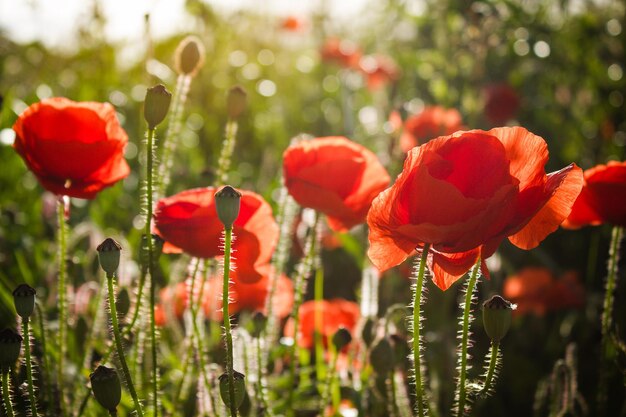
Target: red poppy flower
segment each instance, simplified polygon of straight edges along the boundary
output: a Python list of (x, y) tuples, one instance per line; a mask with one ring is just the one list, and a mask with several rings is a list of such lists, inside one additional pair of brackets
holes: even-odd
[[(198, 258), (210, 258), (223, 256), (222, 238), (223, 226), (217, 216), (214, 199), (216, 188), (209, 187), (187, 190), (170, 197), (164, 198), (157, 202), (154, 217), (156, 231), (166, 242), (163, 252), (170, 253), (185, 252)], [(259, 195), (253, 192), (242, 190), (240, 214), (233, 226), (234, 240), (232, 245), (238, 277), (244, 282), (256, 282), (266, 273), (273, 250), (278, 238), (278, 227), (273, 217), (270, 205)]]
[(382, 271), (399, 264), (427, 243), (432, 244), (428, 262), (436, 283), (443, 291), (470, 269), (480, 256), (484, 260), (493, 254), (502, 240), (507, 237), (515, 245), (523, 249), (533, 249), (567, 217), (582, 186), (582, 171), (573, 164), (559, 171), (546, 175), (544, 167), (548, 159), (547, 145), (543, 139), (520, 127), (493, 129), (487, 132), (475, 130), (437, 138), (409, 152), (403, 170), (392, 187), (380, 194), (373, 202), (368, 216), (370, 246), (368, 254), (374, 265)]
[[(325, 346), (340, 327), (344, 327), (354, 335), (354, 332), (360, 316), (360, 310), (358, 304), (342, 299), (334, 299), (332, 300), (324, 300), (317, 302), (313, 300), (303, 303), (299, 309), (299, 317), (300, 325), (299, 334), (297, 338), (297, 345), (303, 348), (312, 348), (314, 344), (315, 316), (317, 310), (321, 316), (321, 328), (317, 329), (322, 336)], [(289, 337), (294, 337), (294, 325), (293, 321), (289, 321), (285, 327), (284, 334)]]
[(65, 98), (58, 97), (43, 100), (30, 106), (20, 115), (13, 128), (16, 133), (16, 139), (13, 146), (23, 159), (28, 167), (37, 177), (42, 186), (49, 191), (56, 194), (79, 198), (93, 199), (99, 191), (126, 177), (130, 171), (129, 167), (123, 157), (125, 147), (128, 141), (127, 135), (118, 122), (114, 108), (108, 103), (86, 102), (75, 102)]
[(543, 315), (547, 312), (571, 308), (581, 308), (585, 302), (584, 288), (575, 272), (567, 272), (558, 280), (551, 271), (546, 268), (536, 267), (530, 267), (523, 269), (513, 276), (507, 278), (504, 284), (504, 297), (517, 304), (516, 314), (522, 314), (533, 313), (537, 315)]
[(283, 18), (280, 24), (281, 28), (288, 31), (296, 32), (300, 31), (304, 29), (306, 25), (303, 19), (295, 16), (288, 16)]
[(374, 154), (366, 148), (343, 137), (327, 137), (303, 141), (288, 148), (283, 155), (283, 170), (286, 186), (290, 194), (301, 206), (315, 209), (327, 215), (329, 226), (336, 231), (346, 230), (364, 221), (372, 200), (389, 184), (390, 178), (385, 169)]
[[(421, 145), (436, 137), (444, 135), (450, 135), (463, 128), (461, 114), (455, 109), (448, 109), (438, 106), (430, 106), (425, 108), (420, 113), (409, 117), (404, 123), (404, 128), (400, 140), (400, 146), (403, 152), (407, 152), (416, 146)], [(392, 114), (390, 120), (394, 126), (398, 124), (399, 114)]]
[(571, 214), (562, 225), (567, 228), (578, 228), (588, 225), (596, 225), (607, 223), (624, 227), (626, 223), (626, 162), (611, 161), (606, 165), (599, 165), (584, 172), (584, 186), (573, 207)]
[(365, 75), (368, 89), (372, 90), (376, 90), (384, 87), (388, 84), (397, 80), (400, 78), (400, 70), (395, 62), (391, 57), (384, 55), (374, 55), (372, 56), (366, 56), (360, 59), (359, 64), (360, 69)]
[(328, 38), (325, 42), (321, 50), (321, 54), (322, 60), (329, 62), (335, 62), (342, 66), (347, 68), (358, 69), (360, 60), (362, 55), (361, 49), (354, 42), (347, 40), (343, 40), (336, 38)]
[(514, 116), (519, 108), (520, 102), (517, 92), (512, 87), (505, 83), (504, 83), (490, 85), (485, 88), (485, 105), (484, 107), (485, 115), (489, 122), (495, 126), (504, 124)]

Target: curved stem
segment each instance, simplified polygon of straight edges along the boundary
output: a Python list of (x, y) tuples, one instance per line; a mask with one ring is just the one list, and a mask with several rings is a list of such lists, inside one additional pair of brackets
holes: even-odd
[(390, 384), (391, 398), (393, 414), (391, 414), (395, 417), (400, 417), (400, 412), (398, 404), (397, 395), (397, 388), (395, 378), (395, 369), (391, 369), (389, 377), (390, 377)]
[(418, 264), (416, 282), (414, 286), (413, 303), (413, 369), (415, 380), (417, 414), (420, 417), (425, 417), (423, 377), (422, 379), (421, 338), (420, 334), (421, 328), (421, 301), (424, 277), (425, 273), (428, 254), (430, 248), (430, 244), (425, 244)]
[(497, 366), (499, 351), (499, 343), (493, 341), (490, 347), (490, 355), (489, 368), (488, 368), (484, 385), (480, 392), (480, 395), (483, 396), (488, 394), (491, 388), (492, 383), (494, 378), (495, 372)]
[(38, 417), (37, 404), (34, 390), (34, 386), (32, 374), (31, 349), (30, 344), (30, 328), (29, 324), (30, 320), (27, 316), (22, 322), (23, 329), (22, 333), (23, 333), (25, 359), (27, 372), (27, 378), (29, 399), (32, 417)]
[(66, 416), (66, 409), (64, 393), (64, 363), (65, 349), (67, 334), (67, 311), (66, 288), (66, 274), (67, 241), (67, 236), (65, 210), (66, 201), (69, 197), (63, 196), (59, 198), (57, 206), (58, 229), (58, 253), (59, 273), (58, 286), (59, 308), (59, 328), (58, 332), (59, 348), (59, 355), (57, 361), (57, 381), (60, 399), (59, 403), (62, 415)]
[(229, 312), (229, 282), (231, 254), (232, 231), (232, 227), (225, 229), (223, 285), (222, 299), (223, 319), (226, 344), (226, 362), (228, 383), (230, 412), (231, 417), (237, 417), (237, 405), (235, 399), (234, 370), (233, 369), (233, 345)]
[(619, 260), (620, 244), (623, 237), (624, 228), (618, 226), (614, 226), (612, 232), (612, 237), (610, 246), (608, 270), (601, 322), (602, 337), (601, 342), (600, 374), (597, 400), (598, 402), (598, 414), (603, 416), (606, 408), (608, 381), (608, 347), (610, 338), (609, 334), (612, 326), (612, 321), (614, 298), (614, 293), (616, 285), (618, 264)]
[(152, 386), (153, 416), (158, 417), (159, 410), (158, 401), (159, 382), (157, 356), (156, 327), (155, 323), (156, 287), (154, 268), (154, 252), (153, 243), (151, 235), (151, 225), (153, 209), (153, 174), (154, 152), (154, 141), (155, 129), (149, 129), (147, 136), (146, 161), (147, 161), (146, 172), (146, 210), (145, 232), (148, 256), (148, 271), (150, 278), (150, 334), (152, 366), (152, 373), (151, 378)]
[(14, 417), (14, 413), (12, 404), (10, 396), (9, 379), (9, 369), (5, 369), (7, 370), (2, 370), (2, 390), (5, 409), (7, 417)]
[(457, 404), (457, 416), (462, 417), (465, 413), (465, 409), (467, 396), (466, 385), (468, 367), (468, 359), (469, 329), (471, 321), (471, 308), (474, 291), (478, 277), (478, 273), (480, 269), (480, 258), (473, 268), (467, 285), (464, 304), (463, 305), (463, 315), (461, 325), (461, 344), (457, 359), (459, 364), (459, 375), (456, 392)]
[(139, 417), (143, 417), (143, 410), (134, 387), (129, 369), (125, 358), (119, 326), (116, 305), (113, 278), (115, 277), (111, 274), (107, 274), (108, 296), (111, 313), (111, 322), (112, 322), (114, 338), (118, 356), (124, 374), (124, 378), (134, 403), (137, 414)]

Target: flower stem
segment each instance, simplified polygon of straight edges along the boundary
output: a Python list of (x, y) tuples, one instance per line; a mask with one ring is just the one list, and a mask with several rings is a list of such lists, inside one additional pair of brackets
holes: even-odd
[(263, 408), (265, 414), (269, 417), (273, 414), (272, 413), (270, 407), (265, 397), (264, 374), (264, 370), (262, 366), (262, 339), (260, 336), (256, 338), (256, 346), (257, 374), (257, 383), (258, 385), (256, 390), (259, 402)]
[(617, 272), (619, 260), (620, 244), (623, 237), (624, 228), (618, 226), (614, 226), (612, 232), (612, 237), (610, 246), (608, 270), (601, 322), (602, 337), (601, 342), (601, 348), (600, 371), (598, 393), (597, 399), (598, 403), (598, 415), (604, 415), (606, 409), (608, 381), (608, 351), (612, 321), (614, 298), (614, 294), (617, 278)]
[(321, 268), (315, 272), (314, 291), (315, 306), (314, 319), (314, 341), (315, 349), (316, 371), (318, 380), (322, 380), (324, 378), (325, 372), (329, 372), (325, 368), (323, 339), (321, 334), (322, 324), (322, 312), (320, 306), (323, 298), (324, 274)]
[(238, 129), (238, 125), (237, 121), (233, 119), (229, 119), (226, 124), (225, 131), (225, 136), (218, 162), (218, 167), (216, 175), (217, 183), (222, 184), (228, 183), (228, 173), (230, 166), (236, 140), (236, 134)]
[(30, 328), (29, 324), (30, 320), (28, 316), (22, 320), (23, 335), (25, 358), (27, 373), (27, 378), (29, 399), (32, 417), (38, 417), (36, 397), (35, 396), (34, 386), (32, 374), (31, 349), (30, 344)]
[(14, 417), (14, 413), (12, 404), (10, 396), (9, 385), (9, 369), (3, 369), (2, 372), (2, 390), (5, 410), (7, 417)]
[(111, 313), (111, 322), (112, 322), (114, 338), (118, 356), (126, 382), (128, 388), (134, 403), (135, 408), (138, 416), (143, 417), (143, 410), (137, 395), (127, 363), (125, 358), (119, 326), (116, 305), (114, 287), (114, 274), (107, 274), (108, 296)]
[(397, 397), (397, 388), (395, 378), (396, 370), (392, 369), (389, 376), (390, 380), (390, 389), (392, 408), (393, 411), (392, 416), (397, 417), (401, 417)]
[(59, 272), (58, 287), (59, 309), (59, 332), (58, 330), (59, 349), (57, 363), (57, 384), (60, 398), (59, 405), (63, 416), (66, 416), (66, 409), (64, 391), (64, 365), (65, 347), (67, 336), (67, 325), (66, 268), (67, 247), (66, 238), (67, 240), (66, 214), (66, 204), (69, 204), (69, 197), (63, 196), (59, 198), (57, 205), (58, 231), (58, 260)]
[(154, 253), (153, 242), (151, 234), (151, 225), (153, 209), (153, 174), (154, 152), (154, 143), (155, 129), (148, 129), (147, 139), (146, 158), (147, 163), (146, 168), (146, 207), (145, 232), (147, 246), (148, 260), (148, 271), (150, 278), (150, 334), (152, 365), (152, 374), (151, 379), (152, 386), (153, 416), (158, 417), (159, 412), (158, 399), (159, 384), (157, 354), (156, 327), (155, 322), (156, 286), (154, 270)]
[(224, 251), (223, 291), (222, 296), (223, 320), (226, 343), (226, 361), (229, 395), (230, 413), (231, 417), (237, 417), (237, 406), (235, 398), (234, 372), (233, 367), (233, 344), (229, 311), (229, 293), (231, 252), (232, 234), (232, 227), (225, 228)]
[(323, 389), (321, 401), (321, 405), (320, 409), (321, 415), (325, 415), (325, 410), (329, 403), (331, 395), (332, 387), (336, 370), (339, 353), (334, 346), (330, 346), (330, 350), (331, 356), (330, 366), (327, 370), (325, 378), (325, 382), (322, 389)]
[(43, 314), (40, 306), (36, 302), (35, 306), (39, 328), (41, 345), (42, 351), (42, 355), (43, 365), (46, 371), (44, 373), (46, 389), (46, 397), (47, 401), (52, 401), (52, 384), (50, 378), (50, 369), (49, 364), (45, 330)]
[(463, 313), (461, 325), (461, 331), (460, 335), (461, 343), (458, 353), (457, 361), (459, 370), (459, 374), (456, 391), (457, 407), (457, 416), (462, 417), (465, 413), (467, 395), (466, 386), (467, 373), (470, 367), (468, 363), (469, 330), (470, 324), (473, 319), (471, 315), (471, 308), (474, 292), (479, 275), (480, 265), (480, 258), (473, 268), (466, 288), (465, 299), (463, 306)]
[(489, 366), (487, 371), (484, 385), (479, 394), (480, 396), (484, 396), (488, 395), (491, 388), (497, 366), (498, 361), (499, 349), (499, 342), (492, 342), (490, 348), (490, 357)]
[(413, 303), (413, 361), (416, 395), (416, 401), (417, 413), (419, 417), (425, 417), (424, 390), (422, 372), (421, 338), (420, 334), (421, 326), (421, 301), (423, 284), (425, 273), (428, 254), (431, 245), (425, 244), (417, 268), (417, 273), (416, 282), (414, 286)]

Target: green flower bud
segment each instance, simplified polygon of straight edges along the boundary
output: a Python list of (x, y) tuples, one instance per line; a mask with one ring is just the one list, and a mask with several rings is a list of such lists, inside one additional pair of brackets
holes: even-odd
[(107, 238), (97, 247), (98, 255), (99, 260), (101, 268), (105, 271), (107, 275), (113, 275), (119, 267), (120, 257), (120, 253), (122, 249), (121, 245), (112, 238)]
[(253, 328), (251, 333), (253, 337), (259, 337), (266, 327), (267, 323), (267, 317), (262, 312), (258, 311), (253, 314), (252, 320), (252, 324)]
[(144, 117), (150, 130), (155, 129), (165, 118), (168, 112), (170, 106), (172, 95), (163, 84), (159, 84), (147, 89), (144, 105)]
[(352, 336), (349, 330), (341, 326), (334, 334), (332, 338), (332, 342), (335, 347), (338, 351), (342, 349), (349, 344), (352, 340)]
[(245, 110), (247, 106), (247, 94), (245, 90), (240, 86), (236, 86), (229, 89), (227, 97), (227, 113), (229, 118), (233, 119), (237, 119)]
[(234, 222), (237, 218), (239, 214), (240, 208), (241, 193), (234, 189), (233, 187), (226, 185), (215, 194), (215, 203), (218, 217), (226, 229), (231, 229)]
[(118, 375), (115, 369), (102, 366), (98, 366), (97, 368), (90, 376), (91, 385), (94, 396), (100, 405), (109, 411), (115, 411), (121, 400), (121, 383)]
[(375, 323), (374, 319), (370, 318), (367, 318), (363, 325), (361, 333), (361, 336), (364, 342), (367, 347), (371, 346), (371, 345), (374, 340), (375, 336), (374, 331)]
[(116, 303), (117, 311), (121, 316), (125, 316), (128, 312), (130, 308), (130, 297), (128, 289), (126, 287), (122, 287), (119, 291), (117, 296)]
[(175, 68), (178, 73), (181, 74), (194, 76), (203, 65), (204, 61), (205, 49), (200, 39), (195, 36), (189, 36), (184, 39), (181, 42), (178, 46), (175, 52)]
[(506, 335), (511, 323), (512, 311), (516, 306), (499, 296), (495, 295), (483, 303), (483, 322), (486, 333), (494, 343), (499, 343), (502, 338)]
[[(236, 408), (240, 407), (244, 399), (245, 395), (245, 386), (244, 375), (234, 370), (234, 382), (235, 402)], [(230, 407), (229, 382), (227, 373), (223, 373), (219, 378), (220, 395), (226, 407)]]
[(392, 346), (387, 338), (380, 338), (373, 346), (370, 352), (370, 363), (376, 373), (383, 375), (392, 371), (394, 364), (394, 354)]
[(35, 302), (36, 290), (28, 285), (26, 284), (21, 284), (13, 291), (14, 303), (17, 314), (24, 319), (30, 318), (34, 310), (35, 306)]
[(9, 368), (15, 364), (18, 359), (20, 354), (21, 344), (23, 339), (20, 335), (11, 329), (6, 328), (0, 332), (0, 366), (3, 372), (8, 372)]

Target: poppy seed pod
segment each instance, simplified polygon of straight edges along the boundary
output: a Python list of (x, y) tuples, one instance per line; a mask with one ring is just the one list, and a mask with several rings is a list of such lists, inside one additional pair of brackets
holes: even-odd
[[(243, 374), (233, 370), (234, 374), (234, 387), (236, 408), (240, 407), (244, 399), (245, 395), (245, 377)], [(230, 407), (229, 382), (227, 373), (223, 373), (219, 378), (220, 395), (226, 407)]]
[(26, 284), (20, 284), (13, 292), (14, 302), (15, 308), (18, 315), (24, 319), (29, 318), (32, 314), (34, 310), (35, 304), (35, 299), (36, 293), (35, 289)]
[(247, 106), (247, 94), (245, 90), (240, 86), (236, 86), (229, 89), (227, 96), (227, 113), (229, 118), (233, 119), (237, 119), (245, 110)]
[(254, 313), (252, 320), (252, 325), (253, 327), (252, 332), (252, 336), (256, 337), (260, 337), (261, 333), (266, 329), (268, 319), (266, 315), (259, 311)]
[(119, 267), (120, 257), (120, 253), (122, 249), (121, 245), (112, 238), (107, 238), (97, 247), (98, 257), (101, 268), (105, 271), (107, 275), (113, 275)]
[(178, 73), (181, 74), (194, 76), (203, 65), (204, 61), (205, 49), (199, 38), (193, 36), (189, 36), (184, 39), (181, 42), (178, 46), (175, 53), (175, 68)]
[(122, 287), (118, 293), (116, 303), (117, 311), (121, 316), (125, 316), (128, 312), (130, 308), (130, 297), (128, 289), (126, 287)]
[(226, 229), (232, 229), (233, 224), (239, 215), (241, 198), (242, 194), (229, 185), (225, 186), (215, 194), (215, 204), (218, 217)]
[(352, 336), (349, 330), (344, 327), (340, 327), (334, 334), (332, 338), (332, 342), (335, 347), (338, 351), (342, 349), (349, 344), (352, 340)]
[(168, 112), (170, 106), (172, 95), (163, 84), (159, 84), (147, 89), (144, 105), (144, 118), (148, 124), (148, 128), (152, 130), (164, 120)]
[(367, 319), (363, 325), (361, 333), (361, 336), (364, 342), (367, 347), (371, 346), (372, 342), (374, 341), (375, 333), (374, 334), (375, 326), (375, 321), (371, 318), (367, 318)]
[(21, 348), (22, 338), (20, 335), (11, 329), (7, 328), (0, 332), (0, 366), (3, 372), (5, 372), (18, 360)]
[(90, 376), (91, 385), (94, 396), (100, 405), (109, 411), (115, 411), (121, 400), (121, 383), (118, 375), (115, 369), (102, 366), (98, 366), (97, 368)]
[(387, 338), (380, 338), (373, 346), (370, 352), (370, 362), (375, 372), (382, 375), (386, 374), (393, 370), (394, 364), (394, 354), (392, 346)]
[(500, 341), (507, 333), (511, 323), (512, 311), (514, 309), (514, 305), (500, 296), (495, 295), (483, 303), (483, 322), (486, 333), (491, 339), (493, 343), (499, 343)]

